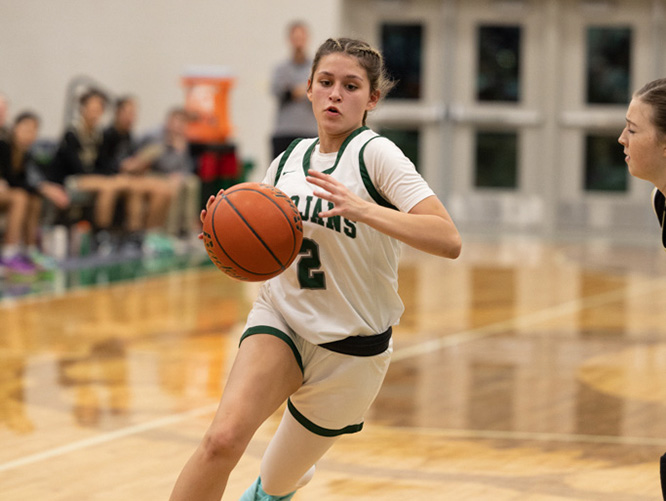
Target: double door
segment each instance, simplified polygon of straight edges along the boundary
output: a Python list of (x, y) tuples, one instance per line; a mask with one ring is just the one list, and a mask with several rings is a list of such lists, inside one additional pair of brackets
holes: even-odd
[(595, 234), (641, 237), (652, 231), (654, 222), (649, 213), (649, 184), (628, 175), (621, 146), (617, 143), (632, 92), (649, 80), (666, 75), (666, 0), (346, 0), (343, 4), (343, 23), (351, 32), (382, 47), (392, 74), (399, 80), (396, 90), (371, 117), (371, 125), (396, 140), (415, 161), (425, 177), (444, 199), (461, 227), (486, 231), (519, 231), (587, 236)]

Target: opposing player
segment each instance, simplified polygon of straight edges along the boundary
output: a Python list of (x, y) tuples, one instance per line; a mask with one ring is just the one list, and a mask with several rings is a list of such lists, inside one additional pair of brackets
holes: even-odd
[[(619, 143), (623, 145), (630, 174), (636, 177), (650, 182), (655, 185), (652, 195), (652, 204), (662, 230), (662, 245), (666, 250), (666, 200), (665, 196), (666, 192), (666, 77), (649, 82), (635, 93), (629, 105), (626, 117), (626, 125), (619, 139)], [(662, 497), (666, 501), (666, 453), (660, 459), (660, 470)]]
[(277, 186), (292, 197), (304, 219), (304, 239), (299, 258), (282, 274), (264, 284), (253, 306), (215, 418), (203, 440), (179, 476), (171, 500), (220, 500), (229, 476), (258, 427), (286, 401), (288, 406), (263, 458), (258, 480), (242, 495), (242, 500), (287, 500), (312, 477), (315, 464), (341, 435), (360, 431), (365, 414), (378, 393), (388, 367), (392, 349), (391, 338), (392, 326), (397, 324), (404, 308), (397, 292), (397, 273), (401, 242), (441, 257), (456, 258), (461, 250), (461, 238), (446, 209), (401, 151), (391, 142), (364, 126), (366, 117), (392, 85), (385, 76), (381, 54), (366, 43), (350, 39), (330, 39), (321, 45), (314, 59), (307, 90), (318, 125), (318, 139), (295, 140), (270, 166), (263, 181)]
[(666, 249), (666, 226), (664, 222), (666, 206), (665, 200), (666, 188), (666, 77), (648, 83), (635, 93), (627, 111), (626, 120), (626, 125), (618, 141), (623, 145), (630, 174), (636, 177), (650, 182), (655, 185), (652, 195), (652, 204), (662, 229), (662, 244)]

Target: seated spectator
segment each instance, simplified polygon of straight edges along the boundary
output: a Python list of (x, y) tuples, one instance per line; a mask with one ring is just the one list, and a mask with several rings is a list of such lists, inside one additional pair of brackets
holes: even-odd
[(66, 208), (69, 204), (69, 198), (62, 187), (46, 180), (38, 166), (34, 162), (29, 151), (37, 136), (40, 119), (32, 112), (23, 112), (17, 116), (7, 140), (0, 140), (0, 205), (8, 208), (9, 216), (2, 251), (2, 264), (11, 270), (20, 273), (31, 273), (37, 268), (51, 267), (51, 262), (39, 251), (38, 241), (42, 208), (42, 198), (46, 198), (58, 208)]
[(165, 180), (169, 185), (172, 198), (172, 203), (167, 217), (166, 228), (168, 234), (174, 237), (188, 237), (194, 230), (198, 233), (200, 229), (199, 214), (199, 206), (201, 185), (199, 178), (195, 173), (194, 163), (189, 151), (189, 144), (186, 134), (186, 129), (188, 118), (187, 112), (182, 108), (172, 108), (167, 114), (164, 125), (159, 131), (145, 139), (138, 155), (151, 163), (150, 171), (153, 177)]
[(98, 241), (108, 237), (108, 232), (113, 222), (117, 201), (124, 187), (110, 167), (99, 161), (99, 157), (103, 136), (99, 125), (107, 104), (107, 96), (99, 90), (91, 89), (80, 98), (79, 118), (67, 129), (60, 143), (49, 173), (50, 179), (65, 186), (74, 200), (82, 194), (94, 196), (94, 212), (92, 224)]
[(8, 111), (9, 105), (7, 97), (2, 93), (0, 93), (0, 139), (7, 139), (8, 135), (7, 123), (8, 117)]
[(100, 157), (100, 161), (107, 171), (118, 172), (119, 182), (127, 198), (126, 228), (128, 232), (127, 244), (131, 247), (144, 242), (147, 252), (171, 250), (170, 245), (161, 236), (162, 231), (172, 197), (172, 187), (164, 180), (151, 179), (145, 175), (150, 166), (150, 159), (143, 153), (137, 151), (131, 135), (136, 116), (136, 103), (132, 97), (123, 97), (117, 100), (113, 123), (104, 132), (104, 139)]

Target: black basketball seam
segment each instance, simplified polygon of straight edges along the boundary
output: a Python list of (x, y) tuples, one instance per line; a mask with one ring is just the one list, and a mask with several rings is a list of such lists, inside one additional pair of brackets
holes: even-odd
[[(226, 198), (225, 199), (229, 205), (238, 215), (241, 219), (271, 255), (282, 270), (287, 269), (284, 265), (273, 252), (254, 229), (245, 219), (242, 214), (238, 211), (231, 201)], [(244, 189), (234, 190), (234, 192), (247, 191), (255, 192), (267, 199), (271, 203), (280, 211), (287, 221), (292, 234), (292, 242), (295, 243), (296, 239), (294, 229), (290, 222), (289, 215), (270, 197), (261, 191), (250, 188), (242, 188)], [(291, 254), (290, 252), (290, 257), (293, 255), (295, 247), (294, 245)]]
[[(224, 195), (214, 207), (212, 217), (214, 223), (214, 215), (219, 205), (224, 201), (229, 205), (240, 218), (246, 226), (254, 234), (257, 239), (271, 255), (282, 271), (286, 269), (284, 265), (272, 251), (228, 198)], [(262, 273), (258, 273), (244, 267), (237, 262), (226, 252), (217, 235), (216, 226), (212, 223), (213, 235), (218, 246), (232, 263), (242, 270), (257, 276), (271, 275), (276, 272)], [(289, 227), (292, 233), (292, 242), (295, 244), (296, 240), (295, 231), (290, 222), (290, 218), (280, 206), (268, 196), (260, 191), (252, 188), (242, 188), (232, 192), (249, 191), (257, 193), (264, 197), (277, 207), (289, 223)], [(294, 244), (290, 257), (293, 256), (296, 249)]]

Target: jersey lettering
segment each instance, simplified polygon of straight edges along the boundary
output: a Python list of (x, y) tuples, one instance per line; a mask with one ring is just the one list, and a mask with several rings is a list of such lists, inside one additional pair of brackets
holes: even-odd
[[(304, 211), (300, 211), (301, 201), (301, 196), (295, 195), (290, 198), (299, 209), (301, 217), (304, 222), (308, 221), (343, 234), (350, 238), (355, 239), (357, 235), (356, 226), (355, 222), (339, 216), (334, 216), (326, 218), (321, 218), (318, 214), (323, 211), (324, 200), (310, 195), (305, 197), (305, 207)], [(327, 210), (333, 209), (335, 205), (331, 202), (327, 202)], [(342, 228), (341, 220), (344, 220), (344, 228)]]
[(317, 215), (322, 212), (323, 208), (323, 200), (318, 198), (317, 198), (310, 221), (319, 225), (324, 226), (324, 220)]

